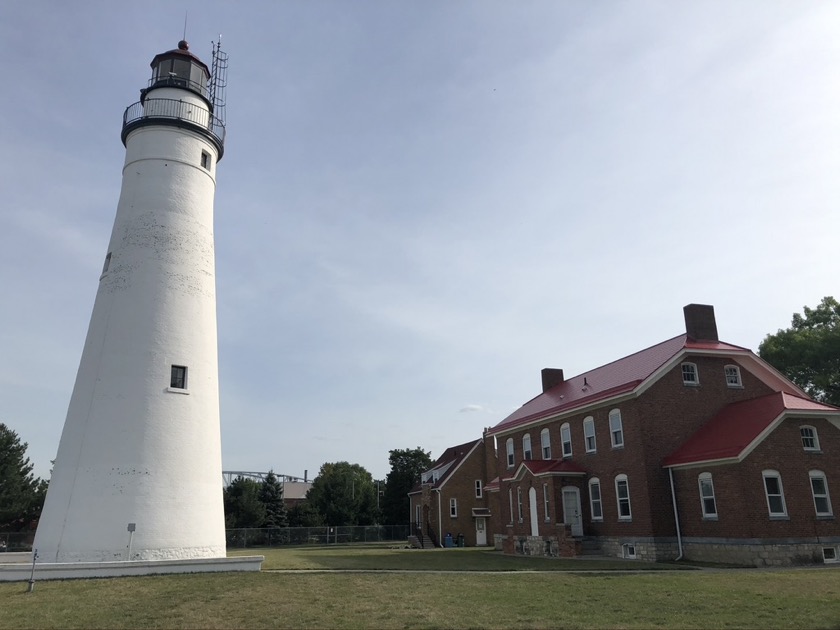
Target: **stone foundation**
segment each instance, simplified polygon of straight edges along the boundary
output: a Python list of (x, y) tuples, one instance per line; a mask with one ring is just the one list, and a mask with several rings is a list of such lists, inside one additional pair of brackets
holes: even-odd
[(790, 540), (732, 539), (683, 539), (684, 559), (689, 560), (760, 567), (769, 566), (789, 566), (822, 564), (826, 561), (823, 554), (825, 548), (833, 549), (835, 558), (840, 558), (840, 537), (833, 537), (821, 541), (794, 539)]

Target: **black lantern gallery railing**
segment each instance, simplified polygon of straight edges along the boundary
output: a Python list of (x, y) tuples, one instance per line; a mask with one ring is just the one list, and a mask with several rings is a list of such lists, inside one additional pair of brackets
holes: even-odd
[(136, 128), (150, 124), (167, 124), (189, 128), (196, 128), (203, 132), (209, 133), (219, 152), (219, 159), (222, 155), (225, 136), (225, 127), (224, 122), (213, 116), (210, 110), (191, 102), (174, 99), (156, 98), (147, 98), (129, 106), (124, 113), (121, 137), (124, 144), (128, 133)]

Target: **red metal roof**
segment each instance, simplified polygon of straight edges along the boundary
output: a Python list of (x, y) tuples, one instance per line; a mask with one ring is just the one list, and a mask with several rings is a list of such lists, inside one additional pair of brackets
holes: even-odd
[(587, 474), (587, 470), (572, 461), (563, 459), (551, 459), (547, 460), (524, 460), (517, 469), (514, 475), (505, 479), (506, 480), (522, 478), (525, 469), (535, 476), (553, 475), (557, 476), (570, 475), (575, 476)]
[(534, 398), (490, 430), (489, 434), (496, 434), (539, 419), (581, 407), (626, 393), (632, 392), (664, 365), (684, 350), (702, 352), (723, 352), (753, 355), (748, 349), (718, 341), (696, 341), (683, 334), (636, 353), (566, 380)]
[[(448, 468), (441, 474), (437, 481), (430, 485), (433, 488), (439, 488), (444, 485), (461, 463), (472, 451), (475, 447), (483, 439), (479, 438), (460, 445), (447, 448), (434, 464), (427, 472), (432, 471), (445, 465), (450, 464)], [(418, 482), (409, 494), (419, 492), (423, 486)]]
[(731, 404), (723, 409), (670, 455), (663, 460), (663, 467), (670, 467), (729, 459), (736, 460), (742, 458), (787, 415), (806, 414), (827, 414), (833, 416), (840, 416), (840, 409), (790, 394), (782, 392), (776, 392), (763, 397)]

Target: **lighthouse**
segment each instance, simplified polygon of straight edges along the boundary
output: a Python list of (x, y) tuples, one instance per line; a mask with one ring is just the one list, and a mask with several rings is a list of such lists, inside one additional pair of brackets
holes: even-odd
[(219, 402), (214, 234), (213, 224), (217, 166), (224, 153), (224, 87), (228, 56), (213, 45), (212, 70), (181, 41), (175, 49), (154, 56), (150, 81), (124, 113), (121, 137), (125, 150), (122, 184), (113, 228), (98, 281), (98, 289), (44, 507), (33, 545), (40, 563), (69, 563), (134, 562), (223, 558), (226, 552), (223, 505)]

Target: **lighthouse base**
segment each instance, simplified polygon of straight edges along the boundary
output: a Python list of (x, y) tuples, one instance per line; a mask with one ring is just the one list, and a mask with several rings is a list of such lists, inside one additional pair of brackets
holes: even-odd
[[(34, 581), (63, 579), (96, 578), (185, 573), (260, 571), (264, 556), (235, 556), (223, 558), (211, 558), (172, 560), (71, 563), (35, 563)], [(15, 562), (7, 564), (0, 564), (0, 582), (29, 581), (32, 574), (32, 555), (27, 553), (25, 558), (15, 558)], [(2, 554), (0, 561), (4, 560), (7, 554)], [(18, 557), (23, 554), (13, 554)]]

